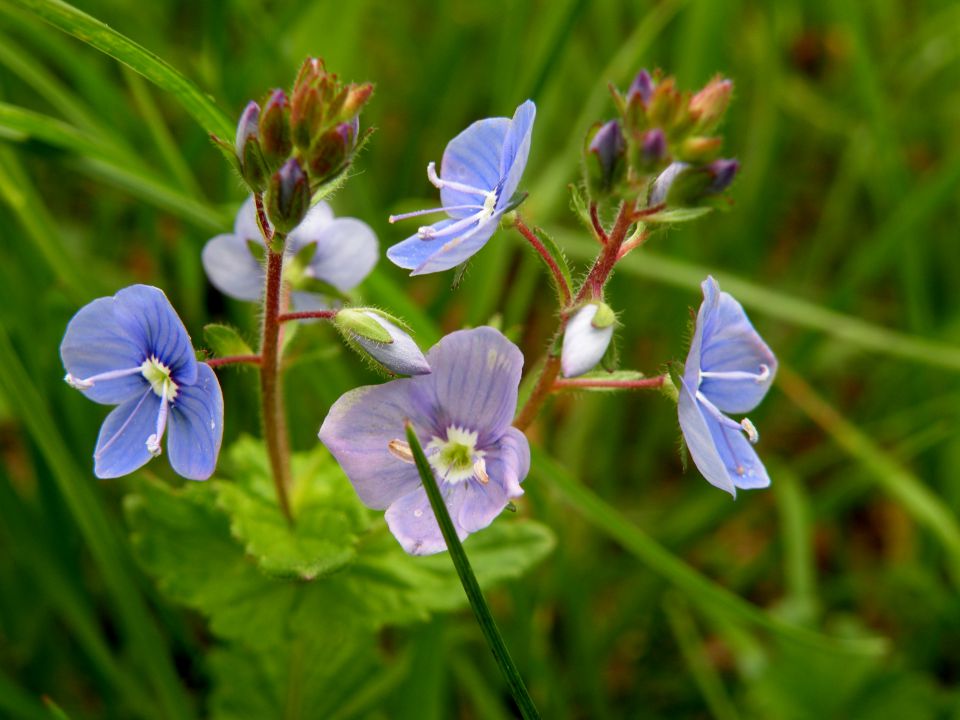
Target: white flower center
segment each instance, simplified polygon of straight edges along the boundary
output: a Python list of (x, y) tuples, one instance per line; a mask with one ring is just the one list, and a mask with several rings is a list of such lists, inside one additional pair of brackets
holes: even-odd
[(475, 477), (484, 484), (489, 481), (484, 460), (485, 452), (476, 449), (478, 433), (456, 426), (449, 426), (446, 431), (446, 439), (434, 436), (426, 448), (430, 464), (441, 478), (449, 484), (461, 482)]
[(172, 380), (171, 373), (171, 369), (153, 355), (142, 363), (140, 370), (143, 376), (150, 384), (155, 394), (159, 397), (169, 402), (173, 401), (177, 397), (178, 391), (178, 385)]

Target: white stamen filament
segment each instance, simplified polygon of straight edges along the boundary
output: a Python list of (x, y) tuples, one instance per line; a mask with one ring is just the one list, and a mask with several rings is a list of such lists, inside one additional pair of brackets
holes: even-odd
[(444, 212), (464, 210), (482, 210), (484, 206), (477, 204), (469, 204), (465, 205), (440, 207), (416, 211), (395, 215), (388, 216), (388, 222), (392, 223), (414, 217)]
[(484, 197), (491, 191), (452, 181), (444, 180), (439, 177), (436, 172), (436, 167), (434, 162), (429, 162), (427, 169), (428, 178), (433, 185), (439, 189), (443, 189), (445, 187), (462, 192), (479, 195)]
[(148, 451), (155, 457), (159, 456), (162, 451), (160, 444), (164, 434), (167, 421), (169, 401), (167, 395), (167, 386), (171, 384), (169, 380), (164, 383), (164, 392), (161, 396), (160, 408), (158, 414), (155, 434), (148, 437), (146, 444)]
[(100, 382), (129, 376), (142, 372), (142, 366), (100, 373), (86, 378), (78, 378), (69, 372), (65, 375), (64, 380), (68, 385), (75, 389), (82, 390), (91, 388), (98, 382)]
[(710, 371), (701, 371), (699, 377), (726, 380), (752, 380), (758, 384), (762, 384), (768, 380), (770, 376), (770, 368), (765, 363), (759, 366), (760, 372), (754, 373), (743, 371), (729, 371), (725, 372), (721, 371), (716, 372)]
[(438, 230), (432, 226), (424, 226), (419, 228), (418, 233), (422, 240), (429, 240), (453, 235), (477, 222), (477, 226), (474, 230), (478, 230), (482, 227), (494, 216), (497, 199), (496, 191), (489, 191), (483, 205), (479, 211), (450, 225)]

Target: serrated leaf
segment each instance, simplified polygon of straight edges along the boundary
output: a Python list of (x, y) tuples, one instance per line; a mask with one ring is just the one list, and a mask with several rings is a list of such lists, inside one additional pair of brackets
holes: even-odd
[(277, 504), (266, 455), (261, 443), (247, 436), (231, 447), (221, 463), (225, 470), (223, 474), (235, 482), (215, 481), (219, 506), (231, 517), (231, 533), (256, 560), (260, 568), (270, 574), (309, 580), (338, 569), (354, 558), (358, 536), (370, 523), (368, 512), (361, 505), (348, 481), (334, 460), (322, 446), (296, 457), (293, 464), (294, 484), (290, 502), (296, 523), (289, 524)]
[(254, 354), (252, 349), (233, 327), (221, 324), (208, 324), (203, 328), (205, 342), (217, 357), (223, 357)]
[(711, 212), (715, 208), (707, 207), (697, 207), (693, 208), (677, 208), (665, 210), (654, 214), (643, 217), (643, 222), (647, 224), (676, 224), (695, 220)]

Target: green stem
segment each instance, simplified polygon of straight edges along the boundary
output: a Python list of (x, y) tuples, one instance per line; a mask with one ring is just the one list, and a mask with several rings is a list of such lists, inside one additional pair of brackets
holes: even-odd
[(488, 607), (453, 524), (430, 466), (411, 423), (406, 423), (406, 436), (425, 489), (463, 587), (485, 638), (506, 681), (523, 718), (539, 720), (540, 716), (512, 659)]

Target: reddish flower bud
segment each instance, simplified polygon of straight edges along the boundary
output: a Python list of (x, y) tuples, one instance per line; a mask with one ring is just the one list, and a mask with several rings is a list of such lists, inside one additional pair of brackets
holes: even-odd
[(309, 209), (311, 196), (307, 176), (296, 158), (291, 158), (275, 173), (271, 176), (267, 196), (266, 208), (269, 219), (278, 232), (288, 233), (299, 224)]
[(293, 148), (292, 135), (290, 121), (290, 106), (286, 94), (283, 90), (278, 89), (273, 91), (260, 116), (259, 127), (260, 143), (268, 169), (274, 170), (282, 164), (288, 157)]

